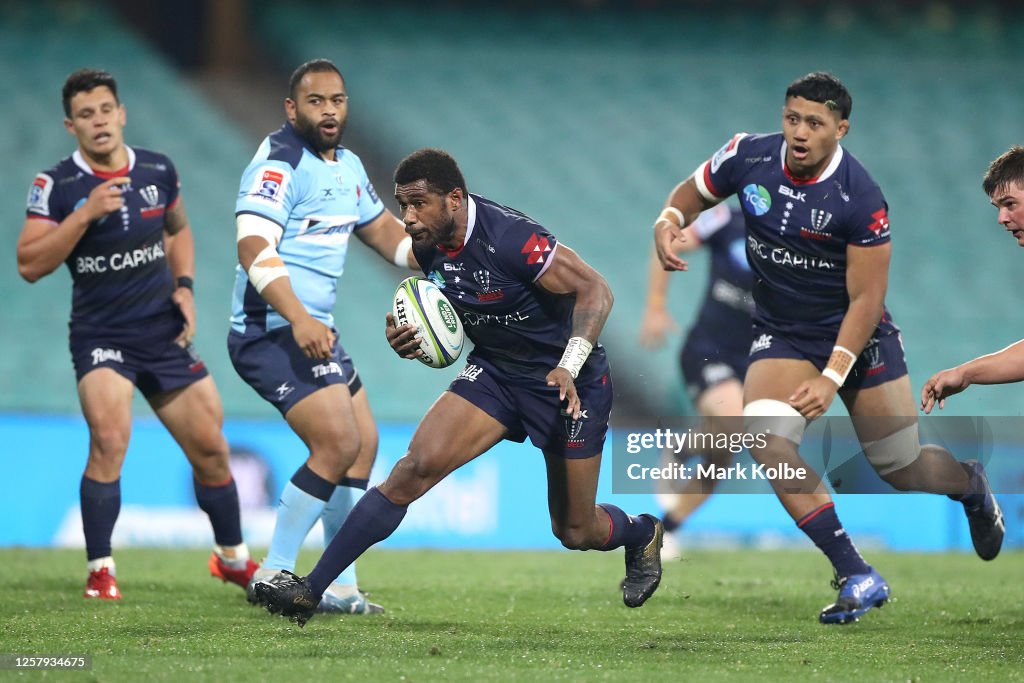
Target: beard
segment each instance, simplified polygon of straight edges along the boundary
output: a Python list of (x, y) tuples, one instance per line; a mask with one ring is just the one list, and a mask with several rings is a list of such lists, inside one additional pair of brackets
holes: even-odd
[(337, 130), (332, 134), (328, 134), (315, 122), (297, 112), (294, 127), (301, 137), (313, 147), (318, 152), (322, 153), (335, 148), (340, 144), (345, 127), (346, 121), (337, 119)]

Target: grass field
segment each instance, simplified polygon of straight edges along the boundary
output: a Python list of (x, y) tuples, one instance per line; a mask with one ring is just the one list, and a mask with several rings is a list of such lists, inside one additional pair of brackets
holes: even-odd
[[(812, 552), (693, 552), (688, 559), (668, 565), (660, 590), (642, 609), (625, 609), (617, 586), (622, 574), (621, 553), (501, 553), (373, 551), (360, 563), (361, 582), (388, 611), (376, 617), (316, 617), (303, 629), (246, 604), (241, 589), (208, 578), (203, 551), (127, 550), (117, 552), (119, 581), (125, 599), (115, 604), (81, 599), (84, 561), (82, 551), (3, 549), (0, 558), (8, 572), (0, 608), (0, 653), (92, 655), (94, 668), (87, 672), (21, 672), (26, 679), (126, 681), (180, 680), (255, 681), (379, 680), (390, 681), (507, 680), (609, 680), (658, 681), (747, 679), (874, 680), (1024, 680), (1024, 553), (1007, 553), (989, 564), (967, 555), (870, 554), (893, 588), (894, 601), (853, 625), (829, 628), (816, 623), (817, 611), (834, 597), (826, 561)], [(315, 557), (305, 555), (299, 569), (308, 569)]]

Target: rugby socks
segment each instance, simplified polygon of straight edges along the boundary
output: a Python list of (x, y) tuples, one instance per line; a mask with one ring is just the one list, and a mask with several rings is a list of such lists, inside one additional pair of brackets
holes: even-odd
[(682, 520), (677, 520), (668, 513), (662, 515), (662, 522), (665, 533), (673, 533), (682, 526)]
[(610, 521), (609, 535), (603, 546), (597, 550), (608, 551), (623, 546), (630, 548), (640, 547), (650, 542), (655, 532), (654, 523), (650, 517), (636, 516), (630, 516), (616, 506), (605, 503), (601, 503), (596, 506), (601, 508), (609, 515)]
[[(368, 485), (368, 479), (360, 479), (345, 477), (338, 485), (323, 511), (321, 517), (324, 534), (324, 546), (326, 547), (335, 536), (358, 499), (366, 492)], [(356, 566), (353, 561), (333, 582), (342, 586), (357, 586)]]
[(268, 555), (263, 564), (263, 568), (293, 571), (298, 553), (309, 531), (313, 527), (335, 490), (335, 484), (319, 476), (304, 463), (295, 473), (282, 492), (278, 505), (275, 526)]
[(360, 499), (352, 509), (341, 528), (336, 534), (307, 578), (316, 595), (320, 596), (342, 571), (350, 565), (371, 546), (389, 537), (399, 526), (407, 511), (407, 507), (393, 503), (384, 496), (377, 487), (369, 489)]
[(195, 495), (199, 507), (208, 515), (214, 534), (215, 543), (219, 546), (231, 547), (240, 545), (243, 540), (241, 526), (238, 492), (234, 479), (230, 478), (226, 483), (215, 485), (208, 485), (201, 483), (198, 479), (193, 478)]
[(80, 486), (80, 506), (88, 560), (94, 560), (111, 556), (111, 539), (114, 526), (120, 512), (121, 500), (119, 479), (109, 483), (98, 482), (83, 475)]
[(858, 574), (864, 574), (870, 572), (870, 566), (866, 563), (841, 525), (834, 509), (834, 503), (830, 502), (816, 509), (797, 521), (797, 525), (828, 558), (840, 578)]
[(954, 501), (961, 502), (965, 507), (975, 509), (984, 505), (987, 497), (985, 487), (976, 468), (961, 462), (960, 465), (964, 470), (968, 477), (968, 486), (964, 493), (960, 494), (951, 494), (947, 496)]

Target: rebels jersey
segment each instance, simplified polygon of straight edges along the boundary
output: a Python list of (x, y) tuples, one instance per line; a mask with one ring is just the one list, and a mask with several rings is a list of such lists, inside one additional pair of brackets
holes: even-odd
[(739, 209), (720, 204), (700, 214), (690, 227), (710, 252), (710, 282), (701, 308), (691, 333), (713, 340), (720, 349), (746, 352), (749, 348), (751, 317), (754, 306), (751, 294), (753, 278), (746, 254), (746, 231), (743, 215)]
[[(786, 146), (782, 133), (763, 135), (738, 134), (695, 172), (694, 178), (701, 194), (708, 200), (716, 202), (729, 195), (738, 194), (746, 220), (748, 260), (755, 276), (753, 293), (756, 304), (755, 319), (775, 330), (818, 335), (836, 333), (850, 303), (846, 283), (847, 244), (868, 247), (888, 243), (890, 236), (886, 202), (881, 191), (860, 163), (839, 146), (821, 176), (807, 180), (793, 178), (784, 165)], [(879, 326), (879, 334), (896, 331), (886, 310)]]
[[(328, 326), (334, 326), (333, 314), (338, 278), (342, 275), (349, 239), (354, 231), (376, 219), (384, 210), (359, 158), (349, 150), (338, 146), (335, 161), (326, 161), (302, 139), (290, 124), (286, 123), (282, 128), (265, 138), (242, 176), (236, 207), (236, 215), (252, 213), (272, 221), (282, 228), (282, 236), (277, 249), (287, 269), (292, 289), (310, 314)], [(251, 284), (247, 274), (239, 265), (236, 270), (231, 322), (235, 331), (264, 332), (290, 324), (268, 305)]]
[[(551, 294), (536, 283), (549, 266), (557, 248), (556, 238), (526, 215), (471, 193), (468, 200), (468, 225), (463, 247), (452, 253), (437, 247), (422, 247), (414, 244), (414, 255), (427, 277), (440, 287), (460, 316), (467, 336), (475, 343), (472, 356), (479, 356), (501, 370), (512, 383), (527, 384), (544, 381), (548, 373), (559, 363), (571, 333), (575, 296)], [(576, 384), (583, 385), (609, 372), (604, 348), (597, 344), (579, 374)]]
[(140, 320), (172, 312), (172, 278), (165, 254), (164, 235), (165, 213), (178, 201), (179, 183), (175, 168), (167, 156), (147, 150), (128, 147), (128, 168), (112, 173), (93, 171), (78, 150), (52, 168), (37, 175), (29, 192), (26, 218), (46, 220), (57, 225), (86, 202), (90, 192), (108, 178), (130, 176), (130, 184), (125, 188), (123, 208), (91, 223), (65, 262), (73, 279), (71, 329), (134, 327)]

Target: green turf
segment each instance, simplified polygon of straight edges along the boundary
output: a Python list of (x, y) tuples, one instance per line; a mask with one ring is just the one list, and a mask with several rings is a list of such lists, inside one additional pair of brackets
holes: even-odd
[[(127, 550), (117, 552), (121, 603), (82, 600), (84, 558), (81, 551), (0, 549), (0, 564), (6, 568), (0, 611), (0, 653), (93, 655), (91, 672), (28, 672), (23, 676), (65, 680), (142, 681), (158, 680), (277, 681), (604, 680), (659, 681), (746, 679), (877, 680), (1024, 680), (1024, 553), (1006, 553), (991, 564), (966, 555), (870, 554), (893, 587), (894, 602), (847, 627), (823, 627), (816, 622), (817, 611), (833, 597), (826, 561), (812, 552), (694, 552), (686, 560), (668, 565), (660, 591), (642, 609), (625, 609), (617, 585), (622, 573), (621, 553), (501, 553), (372, 551), (360, 564), (361, 582), (388, 611), (377, 617), (316, 617), (303, 629), (246, 604), (241, 589), (207, 578), (203, 551)], [(309, 554), (299, 566), (305, 570), (315, 558)]]

